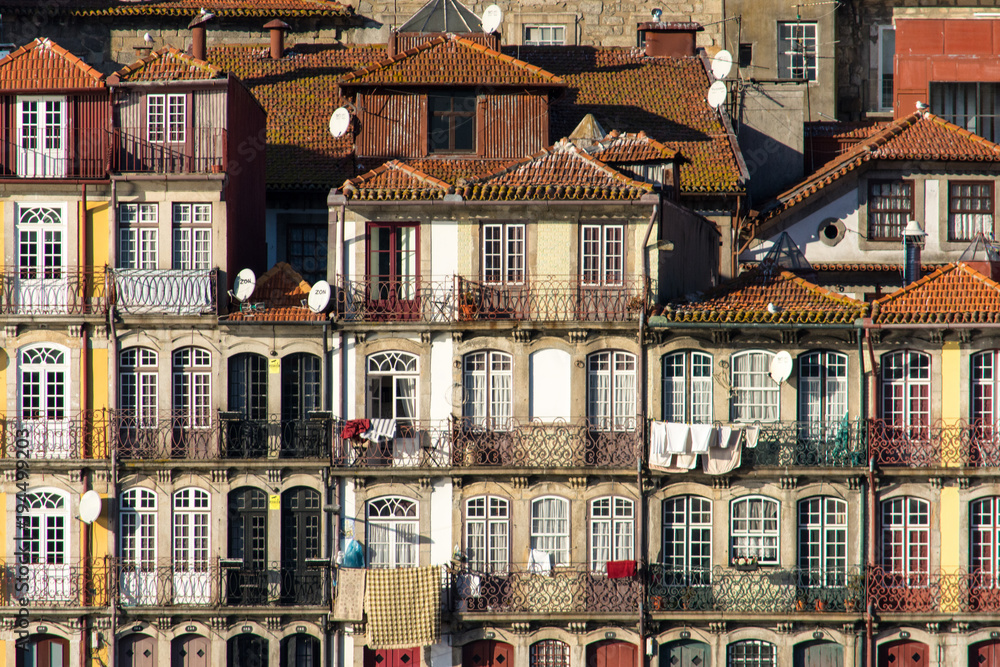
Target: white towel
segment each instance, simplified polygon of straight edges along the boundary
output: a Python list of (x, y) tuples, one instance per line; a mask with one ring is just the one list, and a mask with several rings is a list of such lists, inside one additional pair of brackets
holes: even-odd
[(531, 549), (529, 555), (527, 568), (528, 572), (539, 574), (547, 574), (551, 572), (552, 567), (550, 555), (546, 552), (538, 549)]
[(665, 448), (654, 448), (651, 444), (649, 456), (649, 468), (656, 470), (664, 470), (671, 467), (673, 455), (666, 453)]
[(752, 449), (757, 447), (758, 439), (760, 430), (760, 426), (747, 426), (745, 430), (745, 439), (746, 447)]
[(714, 440), (717, 430), (712, 424), (698, 424), (691, 426), (691, 451), (695, 453), (703, 453), (708, 451)]
[(668, 422), (665, 424), (666, 436), (666, 453), (671, 454), (683, 454), (689, 452), (691, 447), (691, 425), (680, 423)]
[(712, 443), (712, 448), (725, 448), (729, 446), (730, 437), (732, 432), (732, 428), (724, 425), (718, 428), (716, 439), (714, 443)]
[(717, 446), (711, 447), (709, 451), (702, 459), (703, 471), (708, 474), (713, 475), (718, 475), (727, 473), (740, 466), (741, 460), (741, 449), (738, 440), (735, 445), (725, 448)]
[(396, 419), (372, 419), (370, 429), (360, 435), (362, 437), (373, 442), (378, 442), (382, 440), (394, 439), (396, 435)]
[(650, 425), (650, 455), (657, 454), (662, 454), (666, 446), (668, 434), (667, 430), (668, 426), (665, 422), (653, 421)]
[(470, 598), (480, 597), (481, 583), (481, 578), (478, 574), (463, 573), (458, 576), (457, 581), (458, 594), (460, 598)]
[(697, 467), (698, 461), (698, 454), (684, 454), (682, 455), (676, 455), (673, 467), (679, 471), (684, 471), (691, 470)]

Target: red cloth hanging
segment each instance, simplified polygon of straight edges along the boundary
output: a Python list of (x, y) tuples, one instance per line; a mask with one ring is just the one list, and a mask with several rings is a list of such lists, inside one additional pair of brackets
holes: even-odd
[(356, 419), (345, 422), (341, 432), (341, 437), (344, 439), (351, 439), (369, 430), (371, 426), (370, 420), (366, 419)]
[(614, 579), (635, 577), (637, 572), (637, 564), (635, 560), (625, 560), (621, 561), (608, 561), (606, 564), (606, 570), (609, 579)]

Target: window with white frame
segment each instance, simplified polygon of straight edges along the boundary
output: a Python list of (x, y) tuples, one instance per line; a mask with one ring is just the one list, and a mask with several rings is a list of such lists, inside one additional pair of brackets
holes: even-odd
[(466, 500), (466, 556), (471, 569), (480, 572), (507, 573), (510, 561), (510, 522), (509, 501), (504, 498), (493, 496), (479, 496)]
[(620, 224), (582, 224), (581, 229), (580, 253), (581, 281), (584, 286), (615, 286), (623, 284), (625, 267), (624, 250), (625, 226)]
[(881, 418), (889, 425), (899, 428), (909, 427), (919, 432), (925, 431), (930, 422), (930, 357), (925, 353), (907, 350), (888, 353), (882, 356), (881, 373), (882, 377)]
[(973, 578), (973, 585), (977, 588), (1000, 588), (1000, 497), (992, 496), (973, 501), (970, 505), (970, 534), (971, 540), (970, 567)]
[(732, 368), (732, 380), (731, 417), (733, 421), (746, 422), (770, 422), (777, 421), (779, 417), (780, 386), (770, 377), (770, 365), (775, 355), (765, 351), (747, 351), (733, 354), (731, 358)]
[(728, 644), (727, 649), (727, 667), (777, 667), (776, 648), (774, 644), (761, 640), (744, 640)]
[(588, 385), (588, 417), (591, 428), (607, 431), (635, 430), (636, 399), (636, 356), (622, 351), (608, 350), (590, 354), (587, 359)]
[(524, 25), (524, 45), (546, 46), (555, 45), (560, 46), (566, 44), (566, 28), (564, 25), (552, 24), (540, 24), (536, 25)]
[(157, 508), (156, 495), (152, 490), (144, 488), (133, 488), (124, 492), (121, 497), (119, 516), (120, 527), (119, 542), (119, 553), (123, 566), (148, 571), (154, 569), (156, 557), (156, 514)]
[(974, 354), (971, 359), (971, 373), (972, 395), (970, 421), (979, 428), (987, 428), (992, 430), (1000, 419), (1000, 391), (1000, 372), (1000, 350), (990, 350)]
[(615, 496), (610, 496), (590, 500), (590, 566), (592, 571), (605, 573), (607, 561), (634, 560), (634, 503), (631, 499)]
[(847, 510), (846, 502), (837, 498), (821, 496), (802, 500), (798, 504), (798, 529), (799, 533), (798, 562), (802, 574), (803, 584), (813, 586), (842, 586), (846, 584)]
[(670, 580), (680, 585), (709, 585), (712, 563), (712, 505), (709, 499), (697, 496), (689, 495), (668, 498), (663, 501), (663, 527), (662, 531), (663, 547), (663, 563), (670, 573)]
[(212, 260), (212, 204), (175, 203), (172, 207), (173, 253), (173, 268), (181, 270), (207, 270), (211, 268)]
[(552, 565), (563, 565), (569, 563), (569, 501), (563, 498), (550, 496), (534, 499), (531, 504), (531, 523), (530, 546), (532, 550), (536, 549), (548, 554), (551, 560)]
[(529, 649), (529, 667), (570, 667), (570, 650), (568, 644), (554, 639), (547, 639), (532, 644)]
[(506, 429), (511, 418), (513, 386), (512, 381), (512, 355), (497, 351), (482, 351), (464, 355), (464, 387), (463, 416), (469, 426), (491, 429)]
[(993, 238), (994, 226), (994, 185), (992, 181), (952, 181), (948, 182), (949, 241), (971, 241), (981, 234), (989, 238)]
[(62, 420), (68, 417), (69, 361), (67, 351), (45, 345), (37, 345), (18, 350), (19, 364), (20, 415), (22, 419)]
[(778, 52), (777, 56), (778, 68), (778, 79), (805, 79), (814, 82), (817, 78), (817, 24), (813, 22), (778, 22)]
[(156, 425), (158, 404), (158, 354), (153, 350), (142, 347), (133, 347), (121, 351), (119, 359), (119, 408), (126, 419), (134, 420), (136, 427), (150, 427)]
[(212, 598), (212, 589), (209, 570), (210, 526), (210, 494), (202, 489), (190, 487), (176, 491), (173, 496), (172, 539), (173, 593), (174, 604), (208, 604)]
[(816, 351), (803, 354), (799, 359), (799, 420), (816, 424), (833, 424), (844, 419), (847, 414), (848, 387), (847, 370), (847, 355), (835, 352)]
[(419, 535), (417, 503), (409, 499), (398, 497), (385, 497), (370, 500), (367, 504), (369, 562), (371, 568), (387, 568), (416, 567), (418, 563), (418, 539)]
[(882, 552), (881, 565), (887, 573), (901, 577), (900, 584), (906, 586), (927, 585), (929, 576), (930, 524), (930, 510), (928, 501), (912, 497), (899, 497), (883, 501), (881, 507)]
[(148, 94), (147, 99), (147, 137), (150, 142), (159, 143), (181, 143), (185, 141), (186, 114), (186, 96), (182, 94)]
[(118, 267), (125, 269), (156, 269), (158, 265), (158, 205), (154, 203), (125, 203), (119, 205), (118, 219), (119, 231)]
[(662, 421), (704, 424), (712, 423), (712, 356), (696, 351), (683, 351), (664, 355), (662, 362)]
[(367, 359), (368, 407), (368, 417), (411, 421), (417, 418), (417, 389), (419, 376), (417, 355), (399, 351), (387, 351), (370, 355)]
[(759, 496), (749, 496), (732, 501), (731, 507), (731, 558), (755, 558), (759, 564), (779, 565), (779, 504), (775, 499)]
[(41, 489), (27, 492), (18, 498), (16, 519), (17, 543), (20, 549), (18, 561), (21, 570), (18, 575), (27, 588), (18, 590), (18, 596), (37, 601), (69, 603), (74, 597), (73, 585), (69, 563), (70, 545), (69, 518), (68, 513), (69, 503), (65, 493), (51, 489)]
[[(18, 305), (34, 308), (41, 308), (43, 313), (50, 307), (66, 306), (64, 293), (68, 286), (64, 281), (67, 258), (64, 240), (67, 232), (64, 206), (18, 205), (16, 233), (17, 243), (17, 262), (19, 285), (17, 296)], [(55, 279), (63, 282), (51, 283)]]
[(211, 415), (211, 354), (206, 350), (196, 347), (186, 347), (176, 350), (173, 354), (172, 372), (173, 376), (173, 407), (174, 415), (185, 428), (206, 428), (210, 425)]
[(491, 284), (523, 284), (525, 280), (525, 252), (526, 246), (525, 225), (521, 223), (484, 223), (482, 227), (482, 281)]
[(878, 39), (878, 51), (879, 55), (878, 68), (878, 80), (879, 88), (878, 93), (879, 109), (883, 111), (892, 111), (894, 103), (894, 65), (895, 43), (895, 29), (890, 25), (885, 26), (879, 26)]

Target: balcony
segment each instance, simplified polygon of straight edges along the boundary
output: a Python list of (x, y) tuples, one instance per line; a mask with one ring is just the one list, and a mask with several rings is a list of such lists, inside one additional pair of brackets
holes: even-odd
[(744, 465), (763, 467), (784, 467), (789, 466), (835, 468), (867, 466), (866, 432), (861, 421), (850, 421), (821, 422), (792, 421), (757, 424), (760, 429), (756, 448), (745, 448), (742, 455)]
[[(25, 136), (18, 140), (7, 139), (0, 142), (0, 178), (65, 179), (106, 179), (108, 175), (108, 158), (109, 136), (107, 129), (81, 128), (64, 132), (56, 136)], [(15, 132), (11, 131), (9, 136), (14, 136)]]
[(214, 127), (186, 128), (184, 142), (150, 142), (141, 128), (121, 128), (113, 130), (112, 149), (112, 168), (113, 172), (146, 173), (223, 173), (226, 169), (226, 152), (227, 134), (225, 129)]
[(258, 569), (249, 568), (240, 562), (215, 558), (185, 564), (172, 561), (161, 561), (138, 564), (127, 564), (119, 561), (114, 564), (119, 603), (124, 607), (134, 608), (149, 607), (230, 607), (321, 606), (330, 604), (330, 567), (303, 568), (284, 567), (275, 562)]
[(386, 279), (379, 276), (370, 276), (362, 280), (342, 279), (336, 291), (336, 311), (344, 320), (360, 322), (398, 322), (449, 323), (461, 321), (622, 322), (637, 320), (643, 307), (643, 280), (639, 277), (627, 277), (618, 285), (587, 285), (575, 276), (533, 276), (521, 284), (492, 284), (460, 277)]
[(0, 275), (0, 315), (83, 315), (104, 313), (107, 307), (106, 288), (106, 273), (103, 267), (6, 268)]
[(958, 612), (1000, 614), (1000, 579), (994, 574), (979, 572), (970, 573), (961, 571), (949, 572), (942, 571), (904, 574), (891, 572), (879, 567), (870, 569), (868, 580), (868, 594), (877, 613), (954, 613)]
[(913, 468), (946, 467), (1000, 468), (1000, 424), (988, 423), (971, 423), (961, 420), (951, 420), (946, 424), (942, 422), (926, 425), (897, 425), (881, 420), (870, 420), (868, 426), (868, 438), (870, 450), (876, 464), (889, 467), (909, 467)]
[(350, 468), (504, 468), (572, 468), (589, 467), (634, 469), (641, 447), (642, 435), (633, 418), (622, 425), (623, 430), (607, 431), (594, 428), (588, 420), (577, 422), (526, 420), (512, 418), (504, 421), (502, 427), (492, 428), (478, 425), (472, 420), (399, 423), (396, 439), (375, 443), (359, 438), (349, 439), (337, 438), (334, 445), (334, 466)]
[(189, 315), (212, 314), (217, 313), (217, 269), (203, 270), (163, 269), (120, 269), (110, 269), (114, 305), (119, 313), (133, 315), (155, 314), (174, 315)]
[(332, 419), (282, 420), (276, 416), (259, 420), (245, 419), (232, 413), (222, 413), (222, 449), (224, 458), (243, 459), (268, 458), (325, 458), (329, 455), (332, 436)]
[(107, 434), (108, 414), (107, 410), (89, 410), (59, 418), (9, 418), (0, 422), (2, 433), (0, 457), (9, 459), (58, 460), (109, 459), (109, 450)]
[(109, 604), (111, 566), (107, 559), (99, 558), (58, 564), (22, 563), (12, 559), (0, 564), (0, 607), (51, 608), (104, 607)]
[(592, 572), (587, 565), (555, 566), (549, 574), (530, 571), (527, 565), (517, 565), (503, 571), (480, 572), (470, 567), (450, 573), (452, 611), (465, 614), (543, 614), (572, 613), (637, 614), (642, 587), (639, 578), (610, 579), (602, 572)]
[(648, 566), (648, 580), (649, 608), (654, 612), (728, 612), (764, 614), (771, 613), (828, 612), (861, 613), (865, 605), (864, 571), (857, 567), (826, 570), (753, 568), (749, 571), (721, 567), (699, 570), (675, 569), (667, 565), (655, 563)]

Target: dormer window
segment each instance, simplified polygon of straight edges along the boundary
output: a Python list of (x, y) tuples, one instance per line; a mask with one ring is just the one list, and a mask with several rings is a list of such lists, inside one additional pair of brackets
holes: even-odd
[(148, 138), (149, 142), (164, 143), (183, 143), (185, 139), (185, 94), (152, 94), (147, 96), (147, 116)]
[(428, 143), (428, 152), (435, 153), (472, 152), (476, 150), (476, 106), (477, 98), (475, 92), (440, 91), (428, 95), (429, 132)]

